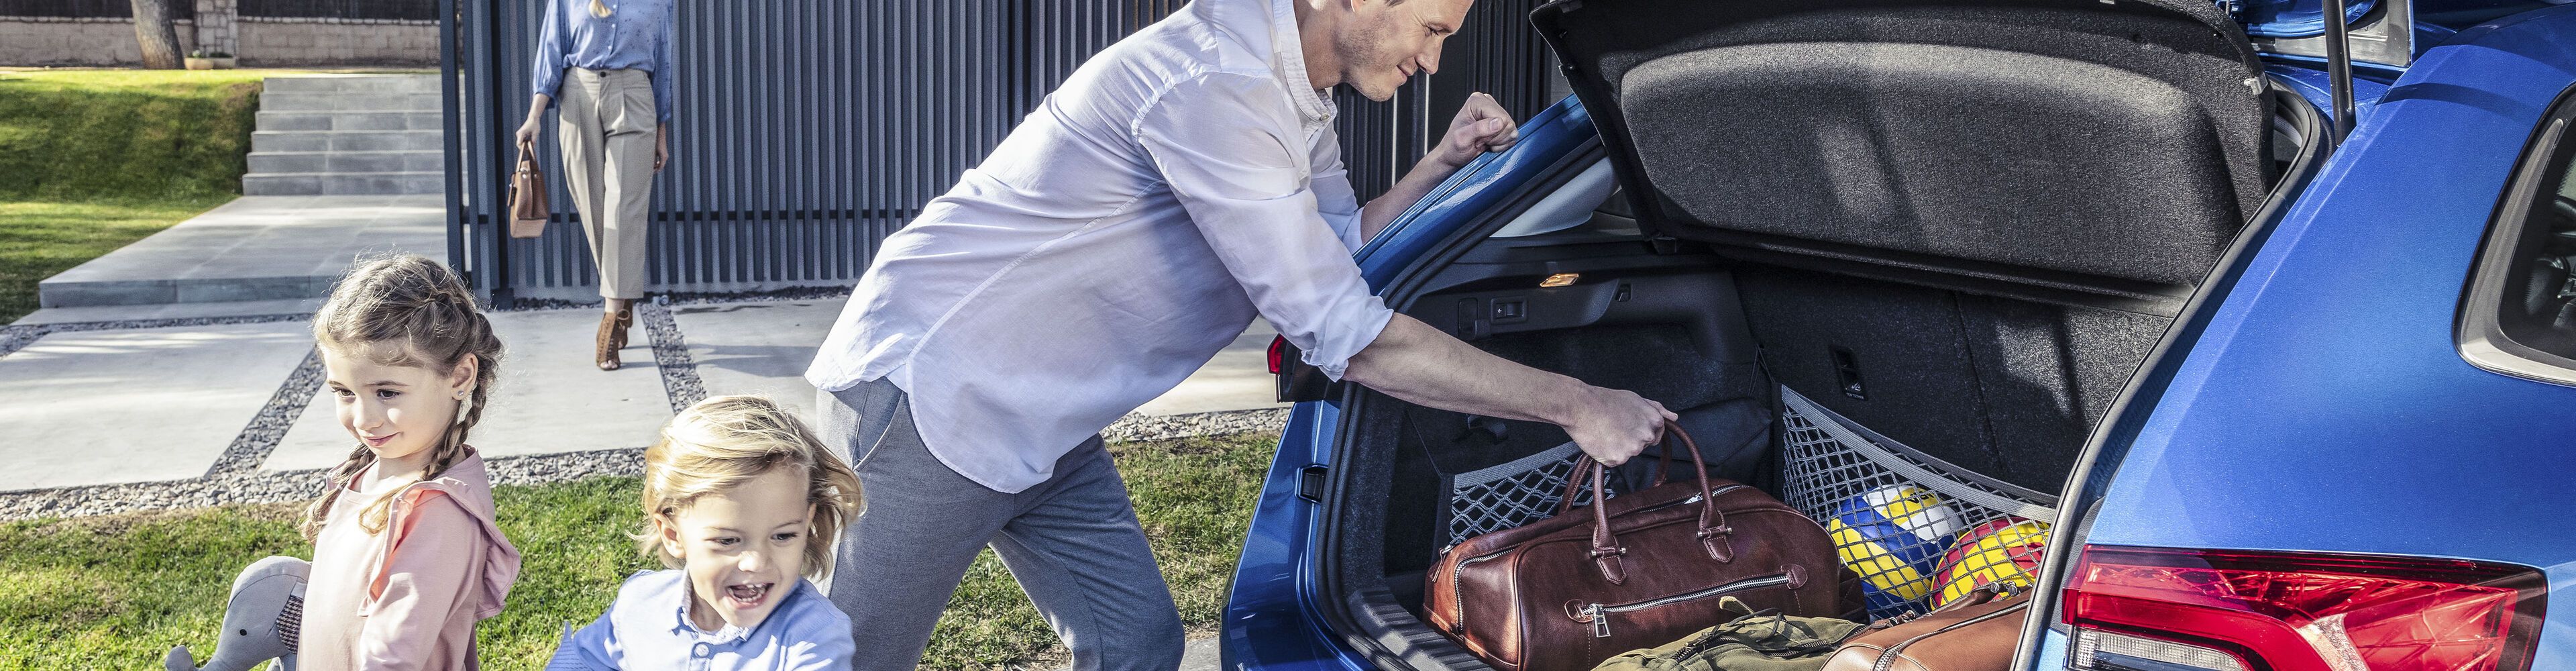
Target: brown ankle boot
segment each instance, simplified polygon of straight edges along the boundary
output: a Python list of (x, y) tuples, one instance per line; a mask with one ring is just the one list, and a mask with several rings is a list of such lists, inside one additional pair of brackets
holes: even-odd
[(620, 368), (619, 351), (624, 347), (625, 329), (620, 318), (628, 312), (622, 310), (619, 315), (604, 314), (595, 341), (596, 351), (596, 364), (602, 371), (612, 371)]

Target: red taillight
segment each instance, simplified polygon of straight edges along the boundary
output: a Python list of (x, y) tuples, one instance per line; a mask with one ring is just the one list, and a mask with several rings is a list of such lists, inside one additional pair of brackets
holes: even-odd
[(1285, 348), (1289, 345), (1283, 336), (1275, 336), (1267, 351), (1269, 372), (1275, 375), (1281, 373), (1284, 369)]
[[(2229, 551), (2201, 551), (2087, 546), (2066, 583), (2064, 621), (2077, 627), (2079, 655), (2108, 654), (2104, 660), (2072, 660), (2078, 669), (2136, 668), (2121, 657), (2204, 668), (2227, 668), (2226, 664), (2177, 663), (2180, 658), (2219, 660), (2232, 655), (2245, 669), (2279, 671), (2522, 671), (2528, 667), (2546, 584), (2534, 569), (2457, 560)], [(2104, 639), (2123, 651), (2098, 652)]]

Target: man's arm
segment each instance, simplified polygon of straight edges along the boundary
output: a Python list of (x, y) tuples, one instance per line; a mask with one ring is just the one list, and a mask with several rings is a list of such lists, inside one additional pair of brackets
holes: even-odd
[(1507, 149), (1517, 141), (1517, 129), (1508, 112), (1488, 95), (1478, 92), (1471, 95), (1454, 118), (1440, 147), (1423, 158), (1387, 191), (1365, 205), (1362, 210), (1362, 240), (1371, 239), (1391, 221), (1459, 169), (1483, 153)]
[(1609, 465), (1620, 464), (1657, 440), (1664, 422), (1679, 417), (1659, 404), (1628, 391), (1592, 386), (1564, 375), (1531, 368), (1484, 352), (1400, 312), (1394, 316), (1376, 339), (1351, 358), (1342, 378), (1411, 403), (1459, 412), (1503, 418), (1548, 422), (1562, 426), (1585, 452)]

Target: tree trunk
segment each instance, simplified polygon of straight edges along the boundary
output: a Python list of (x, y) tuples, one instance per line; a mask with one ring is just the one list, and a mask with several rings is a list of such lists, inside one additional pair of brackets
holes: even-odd
[(177, 69), (183, 67), (181, 47), (175, 29), (170, 4), (174, 0), (131, 0), (136, 33), (141, 49), (143, 67), (153, 69)]

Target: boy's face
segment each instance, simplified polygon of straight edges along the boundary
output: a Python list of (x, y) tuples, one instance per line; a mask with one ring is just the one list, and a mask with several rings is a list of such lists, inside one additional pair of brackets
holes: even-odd
[(703, 496), (668, 519), (656, 519), (666, 552), (682, 560), (692, 588), (691, 621), (705, 631), (715, 631), (728, 624), (745, 630), (759, 625), (800, 581), (813, 511), (806, 501), (807, 486), (805, 468), (791, 465), (773, 468), (729, 491)]

